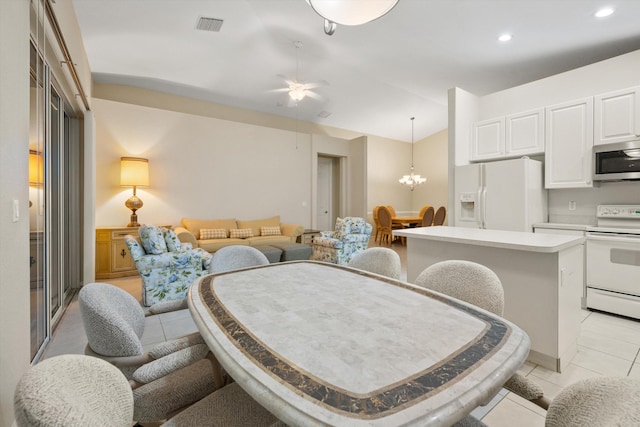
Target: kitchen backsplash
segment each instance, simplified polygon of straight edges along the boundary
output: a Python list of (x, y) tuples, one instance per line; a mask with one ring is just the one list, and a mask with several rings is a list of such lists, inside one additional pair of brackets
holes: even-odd
[(596, 210), (598, 205), (605, 204), (640, 204), (640, 180), (631, 182), (616, 182), (602, 183), (597, 187), (585, 189), (560, 189), (548, 191), (548, 204), (549, 222), (558, 223), (596, 225)]

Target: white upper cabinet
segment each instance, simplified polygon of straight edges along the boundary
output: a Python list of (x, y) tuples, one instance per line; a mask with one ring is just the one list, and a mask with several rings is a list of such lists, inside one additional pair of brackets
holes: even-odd
[(545, 139), (544, 124), (544, 108), (506, 116), (505, 156), (517, 156), (539, 154), (544, 153), (544, 143)]
[(472, 161), (490, 160), (528, 155), (542, 154), (544, 150), (544, 108), (505, 116), (475, 123), (473, 129), (473, 143), (471, 157)]
[(640, 86), (598, 95), (594, 97), (595, 105), (594, 145), (623, 142), (640, 138)]
[(482, 160), (498, 158), (504, 156), (505, 142), (505, 117), (487, 120), (475, 123), (473, 129), (473, 142), (471, 160)]
[(593, 124), (593, 97), (582, 99), (555, 105), (546, 108), (546, 138), (545, 161), (545, 187), (549, 189), (556, 188), (578, 188), (593, 187), (592, 176)]

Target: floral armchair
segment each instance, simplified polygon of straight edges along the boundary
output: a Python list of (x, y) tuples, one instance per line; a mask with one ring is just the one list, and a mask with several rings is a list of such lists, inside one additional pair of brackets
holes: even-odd
[(178, 300), (186, 297), (190, 284), (196, 279), (208, 273), (212, 255), (203, 249), (192, 249), (191, 243), (181, 243), (173, 230), (152, 226), (142, 225), (139, 230), (139, 237), (142, 245), (131, 235), (125, 236), (125, 241), (137, 269), (142, 279), (142, 301), (144, 306), (150, 306), (157, 303), (172, 300)]
[(320, 236), (314, 238), (313, 243), (313, 251), (311, 259), (344, 265), (348, 264), (353, 255), (363, 251), (367, 248), (372, 229), (372, 225), (366, 222), (364, 218), (356, 217), (347, 217), (343, 218), (337, 218), (336, 222), (335, 231), (323, 231)]

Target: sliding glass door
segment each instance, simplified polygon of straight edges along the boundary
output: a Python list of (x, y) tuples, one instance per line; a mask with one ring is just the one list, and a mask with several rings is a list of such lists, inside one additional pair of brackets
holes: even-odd
[(82, 172), (81, 153), (80, 122), (65, 99), (50, 70), (38, 49), (31, 44), (31, 80), (29, 156), (30, 160), (30, 254), (31, 276), (30, 284), (31, 298), (31, 358), (35, 361), (39, 358), (75, 289), (81, 285), (82, 250), (81, 180)]

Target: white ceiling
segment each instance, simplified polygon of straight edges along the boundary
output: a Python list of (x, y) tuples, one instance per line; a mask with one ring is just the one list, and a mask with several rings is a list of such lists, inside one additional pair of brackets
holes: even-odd
[[(323, 21), (304, 0), (73, 0), (94, 79), (98, 82), (132, 85), (262, 112), (285, 116), (364, 133), (407, 141), (411, 140), (410, 116), (415, 116), (415, 141), (447, 128), (447, 89), (457, 86), (478, 95), (491, 93), (635, 50), (640, 49), (640, 0), (401, 0), (392, 11), (380, 19), (361, 26), (339, 26), (333, 36), (323, 34)], [(304, 44), (298, 51), (298, 79), (303, 82), (327, 81), (329, 85), (315, 89), (322, 99), (305, 98), (295, 107), (287, 107), (288, 93), (272, 91), (285, 85), (281, 76), (296, 78), (296, 55), (295, 40)], [(194, 29), (199, 16), (225, 20), (220, 32), (207, 32)], [(607, 18), (597, 19), (592, 14), (602, 6), (613, 6), (617, 11)], [(513, 33), (513, 40), (507, 43), (498, 42), (497, 37), (504, 32)], [(332, 113), (327, 119), (317, 116), (323, 111)]]

